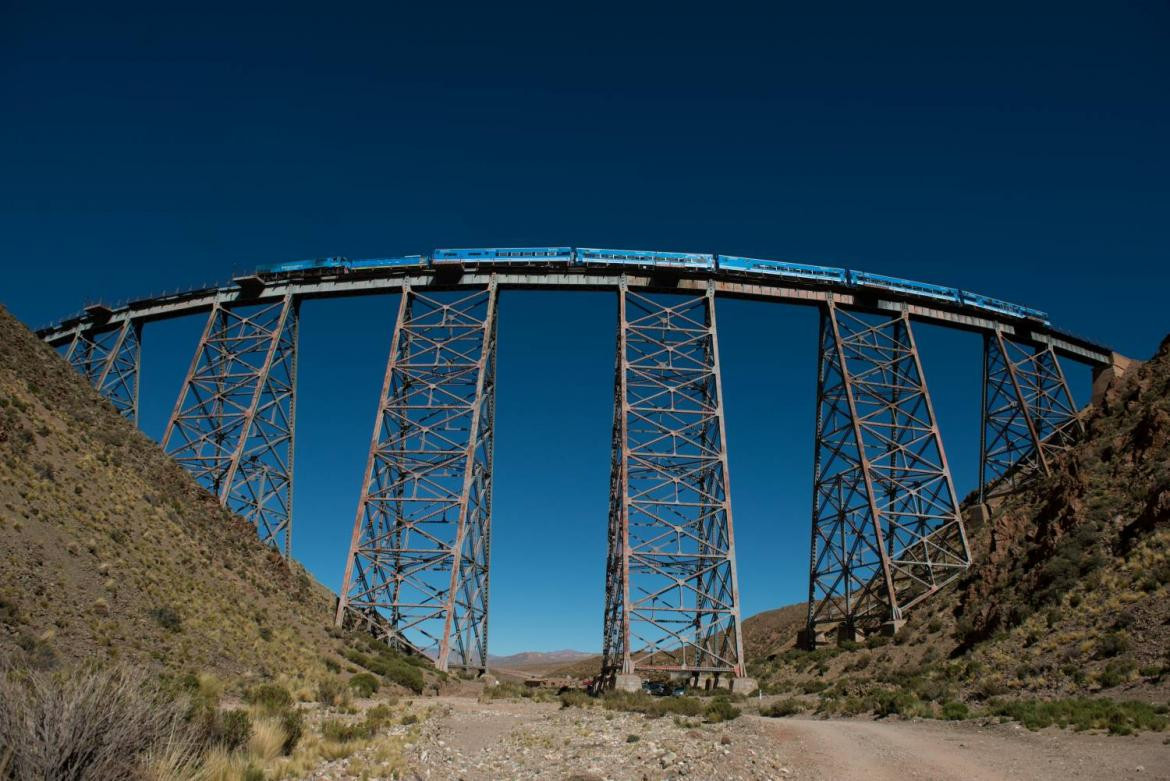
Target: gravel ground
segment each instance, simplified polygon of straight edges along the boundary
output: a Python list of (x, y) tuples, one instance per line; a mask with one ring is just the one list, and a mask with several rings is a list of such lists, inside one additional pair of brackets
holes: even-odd
[[(717, 779), (721, 781), (787, 779), (892, 781), (910, 779), (991, 781), (1001, 779), (1170, 779), (1170, 747), (1165, 734), (1149, 733), (1127, 738), (1049, 729), (1033, 733), (1014, 725), (920, 721), (823, 720), (808, 718), (769, 719), (748, 714), (725, 724), (676, 724), (672, 718), (649, 719), (637, 714), (590, 708), (561, 708), (558, 704), (505, 699), (481, 703), (471, 698), (443, 697), (426, 700), (432, 716), (411, 729), (403, 754), (407, 768), (403, 777), (412, 781), (493, 781), (537, 779), (556, 781), (658, 781), (664, 779)], [(350, 779), (345, 768), (369, 758), (360, 755), (318, 768), (313, 779)]]

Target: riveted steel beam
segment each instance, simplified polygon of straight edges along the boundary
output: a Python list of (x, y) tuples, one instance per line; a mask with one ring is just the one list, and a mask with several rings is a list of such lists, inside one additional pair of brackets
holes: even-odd
[(1053, 460), (1071, 445), (1083, 430), (1062, 369), (1052, 345), (1047, 343), (1028, 344), (1013, 340), (1000, 331), (984, 336), (984, 371), (981, 438), (981, 476), (980, 499), (984, 501), (1016, 490), (1036, 476), (1051, 474)]
[(336, 619), (339, 626), (351, 621), (371, 626), (377, 635), (394, 646), (428, 655), (442, 671), (453, 666), (484, 670), (487, 664), (489, 567), (495, 378), (497, 288), (494, 279), (479, 290), (435, 293), (407, 287), (402, 293), (350, 546)]
[(865, 636), (888, 622), (901, 620), (909, 609), (957, 578), (970, 564), (970, 553), (954, 487), (907, 312), (877, 315), (846, 310), (830, 301), (821, 312), (814, 467), (808, 632), (809, 643), (824, 641), (834, 631), (845, 637)]
[(646, 670), (743, 676), (744, 665), (715, 312), (714, 285), (701, 296), (633, 293), (623, 281), (619, 288), (619, 319), (603, 652), (603, 679)]
[(127, 319), (111, 328), (80, 329), (75, 332), (64, 353), (66, 360), (96, 388), (125, 417), (136, 423), (138, 418), (139, 381), (141, 354), (141, 321)]
[(216, 304), (211, 311), (162, 441), (165, 450), (228, 508), (255, 524), (260, 540), (289, 557), (291, 553), (296, 366), (298, 301), (290, 294), (274, 302), (255, 305)]

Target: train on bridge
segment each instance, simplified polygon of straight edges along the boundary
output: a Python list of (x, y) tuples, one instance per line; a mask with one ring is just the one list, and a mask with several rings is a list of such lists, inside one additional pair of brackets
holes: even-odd
[(437, 249), (431, 254), (368, 259), (332, 257), (284, 262), (262, 266), (256, 271), (263, 275), (330, 273), (356, 273), (394, 269), (458, 267), (477, 269), (484, 268), (539, 266), (595, 268), (612, 267), (652, 271), (656, 269), (709, 272), (720, 271), (731, 275), (782, 280), (798, 284), (833, 284), (862, 289), (891, 292), (908, 296), (976, 308), (1006, 316), (1051, 325), (1047, 313), (1036, 309), (956, 288), (842, 268), (745, 257), (699, 253), (563, 247), (533, 247), (529, 248), (489, 248)]

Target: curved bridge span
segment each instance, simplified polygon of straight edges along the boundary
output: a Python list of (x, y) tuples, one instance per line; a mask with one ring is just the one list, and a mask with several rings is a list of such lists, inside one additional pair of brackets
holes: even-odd
[(961, 575), (971, 562), (964, 525), (913, 333), (914, 322), (925, 321), (984, 334), (984, 366), (980, 499), (986, 501), (1051, 471), (1052, 460), (1077, 437), (1081, 426), (1058, 356), (1090, 365), (1096, 374), (1120, 367), (1124, 360), (1103, 346), (1062, 332), (1037, 310), (961, 290), (844, 269), (704, 254), (558, 248), (437, 250), (431, 255), (359, 261), (335, 258), (271, 265), (221, 286), (111, 306), (97, 305), (40, 332), (127, 417), (136, 420), (143, 325), (156, 320), (205, 313), (206, 323), (162, 441), (164, 448), (227, 506), (255, 523), (261, 539), (287, 556), (291, 549), (298, 311), (303, 299), (400, 292), (391, 345), (337, 612), (337, 624), (360, 623), (393, 644), (431, 655), (438, 667), (486, 668), (497, 306), (500, 289), (566, 288), (608, 291), (619, 299), (603, 652), (604, 683), (632, 687), (642, 672), (669, 673), (736, 687), (744, 669), (715, 307), (716, 297), (739, 297), (815, 306), (820, 312), (807, 643), (815, 644), (897, 630), (909, 611)]

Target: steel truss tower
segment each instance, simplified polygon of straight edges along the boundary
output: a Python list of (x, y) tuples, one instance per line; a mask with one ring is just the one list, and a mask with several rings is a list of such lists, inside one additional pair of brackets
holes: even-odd
[(981, 444), (981, 501), (1012, 492), (1037, 475), (1049, 475), (1054, 458), (1069, 447), (1083, 429), (1060, 364), (1051, 345), (1023, 344), (1005, 337), (1001, 330), (984, 336), (984, 372)]
[(494, 276), (487, 286), (470, 292), (434, 293), (406, 286), (402, 294), (367, 464), (363, 492), (357, 510), (336, 620), (339, 627), (348, 619), (365, 623), (390, 644), (430, 656), (441, 671), (456, 667), (485, 670), (487, 662), (490, 531), (495, 382), (497, 288)]
[(909, 609), (958, 577), (970, 564), (968, 544), (952, 480), (907, 313), (873, 315), (844, 310), (830, 301), (821, 311), (816, 435), (815, 440), (808, 643), (824, 642), (834, 630), (841, 638), (854, 639), (888, 624), (893, 630)]
[(701, 297), (630, 293), (623, 278), (619, 292), (619, 316), (603, 654), (603, 679), (612, 684), (614, 676), (652, 670), (743, 676), (744, 667), (713, 286)]
[(287, 556), (291, 553), (295, 395), (298, 301), (290, 294), (270, 304), (214, 304), (163, 439), (163, 448), (228, 508), (256, 525), (260, 540)]
[(120, 414), (137, 424), (141, 349), (141, 322), (126, 319), (119, 327), (104, 330), (96, 329), (78, 330), (65, 351), (65, 359), (112, 403)]

